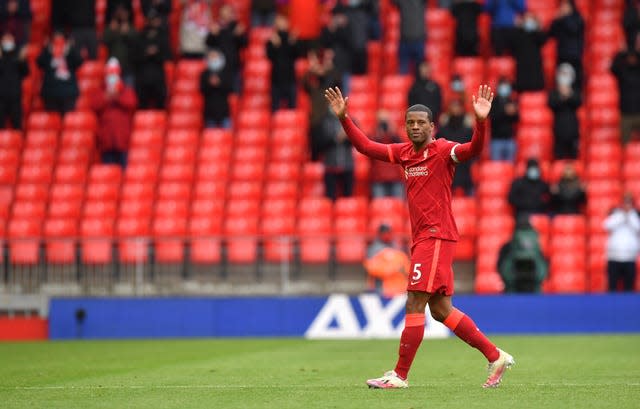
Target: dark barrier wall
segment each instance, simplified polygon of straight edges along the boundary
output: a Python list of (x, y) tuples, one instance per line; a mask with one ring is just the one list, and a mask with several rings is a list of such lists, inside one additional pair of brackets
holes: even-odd
[[(49, 327), (50, 339), (89, 338), (133, 338), (166, 337), (305, 336), (311, 338), (353, 338), (372, 337), (391, 338), (399, 336), (403, 326), (405, 297), (382, 299), (376, 295), (366, 294), (354, 297), (337, 294), (327, 297), (201, 298), (70, 298), (53, 299), (50, 306)], [(455, 301), (458, 308), (468, 313), (485, 332), (494, 334), (553, 333), (595, 333), (640, 332), (640, 294), (624, 295), (486, 296), (456, 296)], [(426, 336), (448, 336), (449, 332), (440, 324), (428, 319)]]

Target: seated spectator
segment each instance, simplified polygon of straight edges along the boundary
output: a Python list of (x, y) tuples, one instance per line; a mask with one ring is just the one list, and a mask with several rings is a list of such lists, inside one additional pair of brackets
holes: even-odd
[(10, 33), (13, 37), (17, 47), (20, 48), (29, 42), (30, 32), (30, 28), (32, 16), (29, 0), (0, 0), (0, 33)]
[(120, 63), (122, 79), (129, 85), (134, 85), (132, 55), (135, 50), (135, 44), (138, 34), (131, 22), (130, 11), (124, 6), (119, 4), (113, 12), (112, 17), (104, 31), (103, 36), (103, 41), (109, 52), (109, 57), (113, 57)]
[(475, 0), (454, 0), (450, 10), (456, 22), (456, 29), (455, 52), (455, 56), (478, 56), (480, 39), (478, 31), (477, 19), (483, 10), (483, 6)]
[(44, 104), (46, 110), (60, 113), (62, 115), (75, 109), (76, 101), (79, 95), (79, 90), (76, 76), (76, 72), (83, 61), (78, 51), (71, 41), (67, 40), (66, 36), (61, 32), (55, 32), (52, 37), (51, 41), (43, 48), (37, 60), (37, 64), (43, 72), (43, 81), (41, 90), (41, 94)]
[(322, 154), (325, 171), (324, 179), (325, 185), (325, 195), (334, 201), (338, 196), (347, 197), (352, 197), (354, 181), (354, 162), (352, 145), (342, 127), (337, 117), (331, 115), (326, 117), (324, 124), (326, 128), (324, 134), (326, 138), (322, 147)]
[(542, 48), (547, 39), (547, 35), (542, 29), (540, 21), (533, 13), (528, 12), (520, 19), (518, 19), (517, 28), (513, 33), (513, 43), (512, 45), (513, 53), (516, 63), (516, 74), (515, 89), (520, 92), (544, 90), (545, 86), (543, 65), (542, 60)]
[(69, 38), (72, 39), (82, 59), (96, 60), (97, 56), (98, 42), (96, 27), (96, 8), (95, 1), (84, 0), (80, 1), (76, 0), (52, 0), (51, 5), (51, 20), (53, 31), (65, 32), (69, 34)]
[[(439, 126), (437, 137), (460, 143), (465, 143), (470, 142), (473, 132), (472, 126), (473, 122), (473, 117), (465, 113), (464, 103), (458, 99), (453, 99), (449, 104), (448, 111), (440, 116)], [(461, 193), (468, 196), (472, 194), (474, 189), (473, 182), (471, 176), (471, 165), (474, 161), (467, 161), (457, 164), (452, 183), (452, 193)]]
[(211, 0), (182, 0), (183, 6), (180, 27), (179, 43), (180, 52), (183, 58), (198, 59), (203, 59), (206, 49), (205, 40), (212, 22), (211, 7)]
[(577, 174), (573, 165), (567, 164), (564, 168), (561, 178), (558, 183), (551, 186), (552, 204), (552, 209), (555, 214), (578, 214), (582, 212), (582, 208), (586, 203), (586, 198), (585, 189)]
[(619, 52), (615, 55), (611, 68), (611, 71), (617, 79), (619, 94), (619, 108), (621, 112), (621, 132), (622, 144), (625, 146), (631, 141), (633, 132), (640, 132), (640, 33), (637, 33), (633, 46)]
[(526, 171), (524, 175), (515, 179), (512, 183), (509, 191), (508, 198), (509, 203), (513, 208), (516, 220), (521, 216), (527, 216), (533, 214), (545, 214), (548, 212), (551, 198), (549, 185), (541, 178), (541, 170), (537, 159), (532, 158), (527, 161)]
[(269, 27), (273, 25), (276, 14), (276, 0), (252, 0), (251, 5), (251, 21), (252, 27)]
[(164, 109), (166, 104), (167, 89), (166, 84), (164, 65), (171, 57), (169, 46), (162, 34), (162, 22), (160, 16), (152, 14), (147, 21), (147, 23), (139, 36), (134, 54), (135, 74), (136, 79), (135, 84), (140, 109)]
[(364, 265), (369, 277), (369, 287), (381, 295), (387, 297), (391, 297), (406, 293), (407, 278), (410, 268), (410, 261), (405, 251), (401, 250), (393, 238), (393, 232), (391, 226), (382, 222), (378, 228), (376, 238), (367, 248), (367, 255)]
[(96, 114), (98, 120), (97, 137), (97, 146), (100, 152), (102, 163), (117, 164), (126, 168), (130, 136), (132, 129), (132, 119), (136, 108), (137, 100), (134, 90), (122, 80), (120, 65), (116, 58), (112, 57), (106, 63), (104, 86), (94, 92), (92, 96), (91, 105)]
[(485, 9), (491, 17), (491, 43), (493, 48), (494, 54), (498, 56), (508, 54), (512, 49), (515, 39), (514, 35), (517, 30), (516, 25), (517, 18), (526, 12), (526, 0), (520, 0), (507, 1), (501, 0), (487, 0), (485, 3)]
[(567, 63), (562, 63), (556, 71), (556, 88), (549, 92), (548, 105), (553, 112), (554, 116), (553, 126), (554, 134), (554, 159), (576, 159), (578, 156), (578, 151), (580, 140), (580, 129), (577, 114), (577, 109), (582, 105), (582, 99), (580, 93), (576, 91), (573, 85), (575, 78), (575, 72), (572, 66)]
[[(401, 168), (397, 164), (371, 159), (370, 178), (371, 176), (371, 193), (372, 197), (395, 197), (403, 199), (405, 197), (404, 190), (404, 175)], [(404, 142), (402, 140), (391, 126), (384, 112), (378, 113), (378, 122), (376, 131), (371, 138), (377, 142), (387, 144)]]
[(504, 291), (507, 293), (536, 293), (540, 292), (542, 283), (547, 275), (548, 269), (548, 264), (542, 253), (538, 234), (529, 222), (529, 218), (524, 215), (518, 218), (513, 234), (510, 240), (501, 247), (498, 258), (497, 269), (505, 285)]
[(410, 74), (410, 65), (412, 62), (415, 66), (413, 72), (417, 69), (417, 65), (425, 59), (424, 48), (424, 43), (426, 38), (425, 15), (426, 0), (392, 0), (392, 3), (399, 9), (400, 15), (400, 42), (398, 50), (399, 66), (399, 74)]
[(416, 77), (408, 93), (408, 106), (419, 104), (422, 104), (430, 108), (433, 114), (433, 119), (437, 124), (442, 108), (442, 93), (440, 85), (431, 77), (432, 71), (432, 67), (428, 61), (422, 61), (418, 68)]
[(231, 76), (231, 71), (227, 68), (224, 54), (215, 48), (207, 52), (206, 66), (200, 77), (200, 91), (204, 100), (204, 123), (207, 128), (221, 127), (227, 129), (231, 127), (230, 110), (228, 102), (228, 98), (232, 91)]
[(206, 38), (206, 44), (209, 49), (213, 48), (219, 50), (223, 54), (226, 61), (225, 67), (228, 71), (232, 79), (234, 91), (240, 92), (240, 83), (241, 79), (240, 72), (240, 50), (246, 46), (248, 42), (246, 28), (243, 23), (239, 22), (236, 17), (233, 7), (229, 5), (224, 5), (220, 8), (218, 20), (212, 22), (209, 28), (209, 32)]
[(559, 66), (564, 63), (570, 64), (574, 69), (576, 78), (573, 85), (575, 90), (579, 93), (582, 88), (583, 82), (583, 68), (582, 64), (584, 44), (584, 21), (580, 13), (575, 4), (575, 0), (561, 0), (556, 17), (552, 22), (549, 31), (549, 36), (556, 39), (556, 65)]
[(29, 69), (26, 59), (26, 48), (22, 48), (18, 50), (12, 34), (8, 32), (2, 36), (0, 43), (0, 128), (5, 128), (6, 121), (8, 118), (13, 129), (22, 129), (22, 80), (29, 74)]
[(271, 95), (272, 111), (276, 111), (280, 108), (283, 101), (286, 103), (286, 108), (293, 110), (296, 106), (297, 95), (295, 69), (295, 60), (298, 54), (297, 39), (295, 35), (289, 31), (289, 24), (287, 18), (282, 15), (278, 15), (275, 20), (273, 33), (270, 38), (267, 44), (267, 56), (272, 63), (271, 76)]
[(499, 81), (496, 91), (496, 96), (493, 102), (492, 113), (490, 117), (491, 125), (491, 137), (490, 148), (492, 160), (509, 161), (513, 162), (515, 158), (516, 154), (515, 128), (519, 120), (519, 110), (517, 100), (513, 95), (512, 86), (508, 79), (503, 77)]
[(609, 289), (612, 292), (617, 291), (621, 283), (623, 291), (633, 291), (635, 285), (636, 269), (636, 261), (640, 252), (640, 220), (637, 209), (635, 209), (633, 196), (629, 193), (625, 193), (620, 207), (614, 208), (604, 222), (604, 227), (607, 231), (609, 235), (607, 245), (607, 266)]

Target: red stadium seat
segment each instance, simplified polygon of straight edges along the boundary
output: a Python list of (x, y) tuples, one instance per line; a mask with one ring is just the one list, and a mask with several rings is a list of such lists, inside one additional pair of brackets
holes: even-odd
[(225, 198), (215, 197), (213, 198), (205, 198), (195, 199), (191, 201), (191, 208), (190, 213), (191, 217), (212, 216), (222, 218), (225, 208), (226, 203), (224, 199)]
[(82, 202), (85, 194), (86, 188), (82, 186), (66, 184), (55, 184), (51, 186), (50, 193), (50, 203), (53, 204), (54, 202), (67, 200), (74, 201)]
[(111, 201), (115, 202), (118, 198), (120, 193), (120, 189), (119, 185), (114, 184), (110, 183), (91, 183), (87, 186), (86, 195), (87, 200), (100, 200)]
[(284, 215), (295, 217), (297, 209), (298, 201), (294, 199), (265, 199), (261, 205), (261, 214), (263, 218), (278, 217)]
[[(236, 134), (236, 140), (241, 141), (245, 145), (261, 148), (268, 145), (269, 139), (269, 133), (267, 129), (263, 128), (256, 129), (250, 128), (246, 128), (244, 129), (240, 129)], [(230, 141), (228, 145), (231, 145)]]
[(148, 219), (145, 220), (138, 217), (126, 217), (118, 219), (116, 226), (117, 233), (120, 238), (118, 247), (119, 251), (120, 261), (124, 263), (144, 263), (148, 261), (148, 247), (149, 241), (148, 237), (150, 232)]
[(160, 168), (160, 180), (164, 182), (176, 182), (189, 183), (194, 180), (195, 174), (195, 170), (193, 165), (193, 161), (175, 162), (169, 162), (165, 161), (164, 165)]
[(0, 130), (0, 148), (7, 149), (19, 150), (21, 148), (23, 140), (22, 133), (21, 131), (3, 129), (5, 130)]
[(7, 233), (9, 240), (9, 248), (10, 260), (12, 264), (25, 265), (34, 265), (38, 263), (39, 259), (39, 251), (41, 232), (41, 220), (35, 220), (32, 218), (13, 218), (8, 225)]
[(148, 220), (151, 216), (153, 207), (153, 200), (149, 198), (142, 198), (137, 200), (135, 199), (122, 200), (120, 204), (119, 211), (119, 215), (121, 218), (132, 219)]
[(44, 225), (44, 236), (46, 239), (45, 252), (46, 250), (46, 259), (48, 263), (57, 264), (68, 264), (73, 263), (76, 259), (76, 244), (75, 237), (77, 237), (78, 231), (77, 221), (75, 219), (55, 218), (46, 221)]
[(219, 146), (202, 146), (198, 151), (198, 162), (208, 164), (206, 163), (210, 163), (227, 164), (231, 160), (232, 156), (232, 145), (221, 145)]
[(31, 130), (26, 133), (26, 143), (25, 147), (37, 147), (49, 149), (56, 149), (58, 142), (58, 134), (57, 130), (53, 130), (49, 128), (42, 128), (44, 129)]
[(314, 216), (319, 217), (326, 217), (331, 218), (333, 215), (333, 203), (330, 199), (323, 197), (306, 197), (301, 199), (298, 203), (298, 217), (301, 218)]
[(255, 263), (257, 259), (257, 246), (258, 218), (254, 214), (243, 217), (226, 218), (224, 225), (224, 232), (227, 238), (227, 258), (230, 263), (246, 264), (251, 263)]
[(185, 130), (199, 130), (203, 125), (203, 117), (201, 112), (197, 111), (187, 111), (183, 112), (181, 111), (179, 112), (172, 112), (169, 116), (168, 125), (169, 129), (174, 130), (178, 129)]
[(567, 234), (572, 235), (574, 234), (579, 235), (584, 235), (586, 232), (586, 221), (583, 215), (558, 215), (553, 218), (551, 225), (551, 232), (554, 236), (557, 235), (563, 235)]
[(15, 201), (13, 204), (11, 213), (13, 219), (29, 219), (42, 221), (44, 219), (46, 212), (46, 202), (32, 200), (19, 201)]
[(18, 184), (15, 188), (15, 192), (14, 196), (15, 200), (19, 202), (24, 201), (33, 201), (46, 203), (48, 199), (49, 193), (49, 187), (44, 184)]
[(336, 199), (334, 206), (334, 211), (335, 215), (339, 218), (343, 216), (352, 216), (365, 219), (368, 215), (368, 202), (366, 198), (362, 197), (344, 197)]
[(240, 160), (236, 160), (231, 167), (231, 177), (232, 181), (259, 181), (263, 179), (265, 175), (265, 166), (264, 162), (247, 162)]
[(65, 114), (63, 121), (63, 129), (66, 131), (72, 130), (87, 131), (95, 132), (97, 129), (97, 119), (95, 113), (91, 111), (73, 111)]
[(295, 227), (295, 218), (292, 214), (284, 215), (277, 215), (267, 218), (263, 218), (261, 222), (260, 231), (264, 238), (264, 259), (268, 262), (276, 262), (291, 261), (293, 258), (293, 247)]
[(337, 214), (335, 219), (334, 230), (335, 234), (338, 235), (336, 242), (336, 260), (339, 262), (350, 263), (361, 262), (365, 259), (367, 224), (367, 219), (358, 215), (347, 215), (341, 216)]
[(229, 185), (228, 192), (228, 199), (232, 200), (235, 199), (248, 199), (252, 200), (261, 198), (262, 194), (262, 184), (259, 182), (234, 182)]
[(24, 165), (20, 168), (19, 175), (19, 183), (46, 184), (50, 184), (52, 181), (52, 170), (50, 165), (33, 164), (31, 165)]
[(184, 240), (187, 230), (187, 221), (186, 217), (176, 217), (165, 216), (161, 217), (156, 217), (153, 222), (152, 231), (155, 237), (154, 245), (155, 247), (155, 260), (160, 263), (180, 263), (184, 261)]
[(143, 147), (149, 149), (161, 150), (164, 143), (163, 129), (156, 129), (152, 127), (149, 128), (141, 127), (137, 129), (134, 129), (131, 135), (130, 142), (131, 148), (138, 147)]
[(189, 224), (189, 234), (191, 238), (190, 253), (192, 262), (198, 264), (214, 264), (221, 262), (221, 241), (220, 236), (222, 232), (222, 218), (209, 215), (193, 216)]
[(227, 186), (226, 182), (213, 180), (211, 181), (206, 180), (202, 181), (203, 180), (194, 183), (194, 200), (203, 199), (220, 199), (226, 197)]
[(299, 185), (296, 181), (291, 180), (287, 181), (271, 181), (266, 183), (264, 187), (264, 197), (267, 199), (296, 199), (299, 194)]
[(74, 164), (61, 164), (56, 167), (54, 175), (54, 179), (56, 183), (79, 184), (84, 184), (86, 180), (87, 176), (87, 169), (85, 166)]
[(202, 96), (198, 93), (194, 93), (190, 92), (188, 93), (184, 93), (173, 95), (170, 99), (169, 104), (169, 108), (170, 112), (174, 113), (183, 112), (201, 112), (204, 102)]
[(126, 168), (125, 173), (125, 182), (127, 183), (131, 182), (148, 183), (152, 183), (156, 181), (158, 174), (158, 169), (156, 165), (152, 164), (144, 164), (140, 163), (138, 164), (131, 164)]
[(115, 184), (118, 185), (121, 183), (122, 175), (122, 169), (119, 165), (99, 164), (95, 164), (90, 167), (88, 181), (90, 184), (97, 183)]
[(113, 220), (116, 218), (118, 206), (117, 202), (113, 200), (88, 199), (84, 204), (83, 211), (83, 218), (88, 219), (92, 219), (101, 218), (107, 220)]
[(28, 147), (23, 150), (22, 155), (22, 163), (30, 165), (36, 165), (52, 167), (55, 161), (55, 152), (52, 148), (38, 147)]
[(71, 219), (76, 220), (80, 217), (82, 206), (82, 202), (79, 200), (52, 200), (49, 205), (47, 215), (48, 218), (53, 219)]
[[(176, 148), (181, 147), (184, 149), (190, 149), (194, 150), (197, 148), (199, 141), (200, 133), (192, 130), (184, 129), (172, 129), (167, 132), (166, 139), (167, 150), (176, 150)], [(165, 157), (168, 152), (165, 151)]]
[(86, 130), (64, 130), (61, 135), (61, 147), (64, 148), (75, 147), (73, 148), (92, 149), (95, 145), (95, 138), (94, 134), (90, 131)]
[(73, 164), (84, 165), (86, 168), (91, 160), (92, 151), (91, 153), (88, 149), (80, 148), (61, 148), (58, 153), (58, 164), (68, 165)]
[(331, 245), (332, 219), (327, 215), (314, 215), (310, 212), (307, 216), (303, 216), (298, 219), (297, 229), (300, 237), (300, 258), (302, 263), (325, 263), (329, 261), (331, 250)]
[(308, 117), (307, 113), (300, 109), (292, 109), (288, 110), (279, 110), (274, 113), (271, 125), (272, 129), (277, 132), (278, 130), (290, 128), (295, 129), (306, 129), (308, 126)]
[(133, 121), (133, 128), (134, 132), (138, 130), (156, 130), (163, 131), (166, 127), (167, 121), (167, 117), (165, 111), (143, 110), (139, 110), (134, 114)]
[(62, 121), (59, 114), (55, 113), (47, 112), (32, 112), (28, 117), (26, 127), (28, 131), (38, 130), (42, 130), (59, 131), (61, 128)]

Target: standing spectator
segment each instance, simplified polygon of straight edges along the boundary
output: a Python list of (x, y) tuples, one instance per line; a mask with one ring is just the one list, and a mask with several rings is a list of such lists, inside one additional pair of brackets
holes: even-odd
[(133, 5), (133, 0), (107, 0), (106, 4), (105, 17), (105, 21), (109, 22), (114, 18), (116, 14), (121, 14), (121, 16), (125, 16), (120, 9), (124, 9), (126, 12), (126, 16), (128, 24), (133, 24), (133, 12), (134, 14)]
[(636, 271), (636, 260), (639, 254), (640, 246), (640, 219), (637, 211), (634, 207), (634, 201), (631, 193), (626, 193), (623, 198), (622, 206), (614, 209), (604, 222), (604, 227), (609, 233), (607, 245), (607, 267), (609, 286), (609, 291), (617, 291), (619, 281), (622, 281), (622, 287), (624, 291), (633, 291), (635, 283)]
[(416, 78), (409, 91), (408, 98), (408, 106), (420, 104), (430, 107), (433, 114), (434, 121), (437, 122), (442, 109), (442, 93), (440, 85), (431, 77), (432, 67), (428, 61), (424, 61), (420, 63), (417, 73)]
[(515, 89), (521, 92), (530, 91), (539, 91), (544, 90), (545, 84), (541, 49), (547, 39), (546, 33), (544, 32), (537, 17), (531, 13), (526, 13), (523, 18), (519, 20), (518, 27), (513, 33), (513, 52), (516, 63), (516, 78)]
[(76, 75), (76, 71), (82, 63), (82, 59), (78, 51), (71, 41), (67, 39), (62, 32), (55, 32), (52, 37), (51, 41), (43, 48), (37, 60), (38, 67), (43, 70), (44, 76), (41, 90), (41, 94), (44, 104), (46, 110), (60, 113), (62, 115), (75, 109), (76, 101), (79, 95), (79, 90)]
[(552, 207), (554, 214), (577, 214), (581, 213), (582, 208), (586, 203), (586, 197), (585, 190), (581, 182), (573, 165), (568, 164), (563, 168), (563, 172), (559, 182), (551, 186), (552, 203)]
[(556, 47), (557, 53), (556, 63), (558, 67), (563, 63), (567, 63), (571, 65), (575, 71), (576, 77), (574, 84), (574, 89), (579, 92), (582, 88), (583, 78), (583, 69), (582, 62), (584, 43), (584, 21), (575, 4), (575, 0), (561, 0), (556, 18), (552, 22), (549, 31), (549, 36), (556, 39), (557, 43)]
[[(440, 117), (440, 127), (438, 131), (438, 139), (443, 138), (453, 142), (457, 142), (461, 144), (470, 142), (473, 132), (472, 124), (473, 120), (471, 116), (465, 113), (462, 100), (458, 99), (453, 99), (449, 104), (448, 111)], [(462, 163), (457, 164), (451, 187), (454, 194), (461, 193), (467, 196), (473, 194), (473, 184), (471, 176), (471, 165), (474, 161), (467, 161)]]
[(526, 12), (527, 6), (525, 0), (487, 0), (485, 4), (485, 10), (491, 15), (491, 43), (493, 47), (494, 54), (498, 56), (507, 54), (508, 50), (512, 49), (515, 40), (514, 35), (517, 30), (516, 26), (516, 22), (519, 16)]
[(96, 59), (97, 55), (98, 42), (96, 28), (96, 11), (95, 0), (52, 0), (51, 7), (51, 18), (53, 31), (68, 32), (83, 59), (88, 59), (92, 60)]
[(0, 0), (0, 33), (11, 33), (18, 48), (20, 48), (29, 42), (30, 28), (32, 17), (29, 0)]
[(451, 13), (456, 21), (456, 33), (455, 56), (479, 56), (478, 48), (480, 40), (477, 22), (478, 16), (482, 13), (483, 9), (482, 5), (475, 0), (454, 0), (451, 9)]
[(636, 37), (640, 31), (640, 1), (636, 0), (626, 0), (626, 5), (623, 16), (623, 22), (622, 20), (625, 36), (626, 43), (628, 49), (633, 49)]
[(103, 34), (103, 41), (108, 50), (110, 57), (114, 57), (120, 65), (122, 79), (129, 85), (134, 85), (134, 80), (132, 59), (138, 34), (132, 25), (129, 12), (125, 6), (119, 4), (113, 13), (113, 17), (106, 28)]
[[(370, 173), (371, 177), (371, 193), (372, 197), (391, 197), (404, 198), (403, 171), (395, 164), (378, 160), (370, 159), (371, 163)], [(385, 114), (381, 112), (378, 115), (378, 122), (376, 131), (371, 139), (377, 142), (386, 144), (399, 143), (403, 142), (394, 129), (392, 129)]]
[(271, 75), (271, 94), (272, 112), (279, 109), (283, 100), (286, 102), (287, 108), (292, 109), (296, 107), (296, 91), (295, 60), (297, 56), (297, 39), (295, 35), (289, 31), (289, 26), (287, 18), (282, 15), (278, 15), (275, 20), (273, 33), (270, 38), (267, 44), (267, 55), (272, 64)]
[(252, 27), (269, 27), (273, 25), (276, 13), (276, 0), (252, 0), (251, 5), (251, 20)]
[(134, 54), (135, 58), (136, 91), (140, 109), (165, 109), (167, 92), (164, 65), (171, 57), (166, 37), (162, 35), (162, 21), (160, 16), (156, 14), (152, 14), (147, 20), (147, 24), (142, 31), (137, 42), (136, 51)]
[(163, 22), (163, 25), (167, 26), (169, 16), (171, 12), (172, 7), (171, 0), (141, 0), (141, 4), (142, 12), (147, 19), (152, 11), (153, 12), (158, 15), (160, 15)]
[(368, 58), (367, 51), (367, 44), (369, 33), (369, 18), (367, 14), (366, 8), (362, 0), (349, 0), (347, 4), (345, 12), (348, 22), (350, 46), (352, 56), (350, 73), (357, 75), (363, 75), (367, 73)]
[(369, 34), (368, 38), (371, 40), (376, 41), (380, 39), (382, 30), (380, 20), (380, 0), (361, 0), (360, 3), (361, 5), (367, 13), (368, 17), (368, 28)]
[(497, 94), (494, 100), (491, 119), (491, 137), (490, 148), (492, 160), (514, 161), (516, 153), (515, 128), (519, 120), (519, 110), (516, 98), (514, 98), (511, 84), (507, 78), (502, 77), (499, 81), (497, 88)]
[(338, 71), (342, 73), (341, 85), (344, 90), (350, 89), (350, 77), (352, 69), (352, 57), (353, 57), (349, 35), (349, 21), (345, 11), (345, 7), (339, 4), (332, 9), (332, 13), (327, 25), (322, 31), (321, 38), (321, 45), (332, 50), (334, 54), (334, 62)]
[(232, 91), (231, 73), (226, 64), (224, 53), (216, 49), (212, 49), (207, 52), (206, 67), (200, 77), (200, 92), (202, 93), (204, 101), (204, 123), (207, 128), (222, 127), (227, 129), (231, 127), (230, 110), (228, 102), (228, 98)]
[(638, 33), (635, 40), (634, 47), (618, 52), (615, 56), (612, 63), (611, 70), (618, 82), (619, 94), (619, 106), (621, 113), (621, 130), (622, 144), (626, 146), (631, 139), (633, 131), (640, 132), (640, 33)]
[(325, 132), (327, 138), (325, 142), (322, 155), (324, 161), (325, 173), (324, 177), (325, 185), (325, 195), (329, 198), (335, 201), (339, 194), (340, 189), (342, 197), (349, 197), (353, 194), (354, 174), (354, 161), (352, 149), (352, 145), (341, 125), (338, 119), (334, 116), (327, 116), (324, 123), (327, 128)]
[(183, 0), (183, 5), (182, 16), (180, 26), (180, 51), (183, 58), (198, 59), (203, 59), (205, 52), (205, 39), (212, 21), (211, 8), (211, 0)]
[(130, 136), (132, 128), (132, 119), (137, 102), (134, 90), (121, 79), (121, 69), (118, 60), (112, 57), (106, 62), (104, 86), (94, 93), (91, 103), (92, 108), (96, 113), (98, 119), (97, 146), (100, 151), (102, 163), (117, 164), (126, 168)]
[(567, 63), (562, 63), (556, 71), (556, 88), (549, 93), (548, 101), (548, 105), (554, 113), (554, 121), (553, 125), (554, 135), (554, 159), (576, 159), (578, 155), (578, 150), (580, 138), (577, 110), (583, 102), (580, 93), (576, 92), (573, 86), (575, 79), (575, 73), (572, 66)]
[(516, 179), (512, 182), (508, 196), (509, 204), (513, 207), (516, 220), (522, 215), (541, 214), (545, 214), (549, 211), (550, 197), (550, 190), (549, 186), (545, 181), (541, 179), (541, 172), (538, 160), (532, 158), (527, 161), (526, 171), (524, 175)]
[(406, 74), (410, 72), (410, 63), (413, 62), (417, 68), (418, 64), (423, 61), (425, 56), (424, 51), (426, 37), (425, 20), (425, 7), (428, 0), (392, 0), (400, 12), (400, 33), (399, 56), (399, 70), (401, 74)]
[(234, 90), (239, 92), (241, 87), (240, 62), (240, 50), (246, 46), (248, 41), (246, 29), (245, 25), (237, 20), (233, 7), (229, 5), (223, 5), (219, 11), (219, 19), (211, 23), (208, 34), (206, 38), (206, 44), (208, 48), (214, 48), (222, 52), (226, 61), (225, 67), (230, 74)]
[(7, 117), (10, 121), (13, 129), (22, 129), (22, 80), (29, 74), (29, 69), (26, 60), (26, 48), (22, 48), (18, 51), (12, 34), (8, 32), (2, 36), (0, 43), (0, 128), (5, 128), (5, 124)]

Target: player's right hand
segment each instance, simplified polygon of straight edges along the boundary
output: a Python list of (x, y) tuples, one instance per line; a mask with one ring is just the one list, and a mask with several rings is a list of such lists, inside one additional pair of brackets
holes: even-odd
[(327, 88), (325, 91), (325, 97), (328, 101), (329, 105), (338, 118), (343, 119), (346, 115), (347, 111), (348, 97), (344, 99), (341, 90), (337, 87), (332, 88)]

